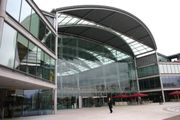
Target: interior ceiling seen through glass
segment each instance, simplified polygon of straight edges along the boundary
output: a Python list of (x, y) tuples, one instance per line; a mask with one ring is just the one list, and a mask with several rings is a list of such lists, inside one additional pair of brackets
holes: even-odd
[[(59, 46), (62, 50), (58, 51), (61, 56), (58, 61), (58, 69), (60, 72), (59, 76), (61, 76), (72, 75), (77, 73), (82, 72), (99, 67), (103, 65), (109, 64), (120, 61), (126, 60), (132, 57), (124, 53), (109, 46), (102, 45), (92, 42), (88, 41), (84, 42), (85, 41), (78, 38), (67, 36), (69, 37), (64, 36), (60, 39), (63, 41)], [(74, 52), (64, 52), (67, 51), (72, 51), (70, 50), (74, 51), (75, 54), (72, 53)]]

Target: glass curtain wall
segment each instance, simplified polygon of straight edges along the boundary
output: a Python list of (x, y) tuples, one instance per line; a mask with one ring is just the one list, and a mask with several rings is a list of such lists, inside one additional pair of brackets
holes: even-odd
[(55, 59), (54, 59), (33, 43), (31, 42), (25, 37), (20, 33), (16, 31), (16, 30), (6, 23), (4, 23), (4, 25), (2, 37), (2, 41), (0, 45), (0, 58), (4, 58), (2, 59), (0, 59), (0, 64), (7, 67), (20, 71), (26, 74), (33, 75), (31, 76), (42, 78), (42, 80), (49, 81), (47, 82), (55, 83)]
[(163, 88), (179, 88), (180, 86), (180, 75), (176, 75), (178, 76), (161, 76), (161, 79), (163, 84)]
[(179, 74), (180, 72), (180, 64), (175, 62), (172, 63), (168, 62), (162, 62), (164, 63), (160, 63), (159, 68), (160, 68), (160, 72), (163, 74)]
[(141, 67), (143, 68), (138, 68), (138, 77), (140, 78), (149, 76), (158, 75), (159, 73), (158, 66), (156, 65), (151, 65), (153, 66)]
[(0, 102), (3, 106), (4, 110), (4, 118), (11, 118), (25, 116), (37, 115), (48, 114), (52, 114), (53, 110), (53, 102), (52, 104), (53, 99), (52, 95), (54, 94), (52, 89), (40, 89), (30, 90), (12, 89), (0, 88), (0, 91), (2, 99), (0, 97)]
[[(0, 45), (0, 58), (4, 58), (0, 60), (0, 65), (13, 69), (15, 69), (26, 74), (31, 75), (35, 77), (42, 78), (42, 80), (53, 83), (55, 83), (55, 59), (54, 59), (33, 43), (29, 41), (29, 40), (16, 30), (6, 23), (4, 23), (4, 25), (2, 33), (2, 41)], [(53, 112), (53, 107), (54, 109), (53, 102), (53, 90), (48, 89), (44, 90), (36, 89), (38, 90), (18, 90), (12, 89), (14, 88), (8, 89), (0, 88), (0, 93), (4, 100), (0, 99), (0, 104), (3, 105), (4, 109), (4, 117), (8, 118), (14, 117), (25, 116), (34, 115), (49, 114)]]
[(129, 56), (125, 54), (120, 51), (108, 46), (102, 45), (81, 39), (73, 37), (64, 36), (58, 40), (58, 63), (57, 67), (58, 71), (57, 75), (58, 89), (58, 109), (78, 108), (78, 100), (80, 95), (82, 97), (82, 101), (83, 107), (102, 106), (104, 102), (107, 95), (111, 95), (123, 93), (129, 93), (137, 91), (137, 88), (135, 75), (133, 59)]
[(176, 62), (160, 62), (159, 69), (160, 67), (161, 77), (161, 78), (163, 85), (164, 88), (176, 88), (180, 87), (180, 74), (179, 76), (180, 72), (180, 63)]
[(48, 27), (45, 23), (39, 16), (32, 8), (26, 0), (18, 0), (16, 1), (12, 0), (8, 0), (6, 8), (6, 12), (17, 21), (28, 31), (35, 37), (44, 44), (53, 52), (55, 52), (55, 35)]
[(160, 82), (160, 78), (158, 77), (155, 77), (146, 79), (139, 80), (139, 82), (140, 90), (144, 90), (153, 89), (160, 89), (161, 87)]
[(0, 64), (6, 66), (10, 68), (13, 68), (14, 66), (14, 61), (15, 51), (16, 43), (17, 31), (11, 28), (8, 24), (4, 24), (4, 27), (2, 33), (2, 39), (0, 45)]

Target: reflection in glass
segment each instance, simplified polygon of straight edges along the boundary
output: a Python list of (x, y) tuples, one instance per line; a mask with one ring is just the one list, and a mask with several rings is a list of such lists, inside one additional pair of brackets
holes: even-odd
[(27, 65), (28, 69), (28, 73), (34, 75), (36, 75), (36, 68), (37, 64), (35, 63), (37, 63), (36, 58), (37, 60), (37, 48), (33, 43), (29, 42), (29, 46), (28, 50), (29, 48), (28, 54)]
[(19, 21), (20, 8), (21, 4), (21, 0), (7, 0), (7, 3), (6, 10), (12, 17), (18, 21)]
[(138, 77), (144, 77), (153, 75), (157, 75), (158, 73), (158, 66), (157, 65), (153, 65), (151, 66), (144, 67), (142, 68), (138, 68)]
[(55, 40), (56, 36), (54, 34), (48, 27), (38, 14), (34, 11), (26, 0), (15, 0), (17, 1), (12, 0), (8, 0), (7, 3), (6, 11), (14, 18), (18, 21), (19, 21), (22, 26), (23, 26), (32, 34), (40, 41), (45, 44), (48, 48), (54, 52), (55, 52)]
[(47, 29), (46, 32), (48, 31), (49, 32), (45, 34), (47, 35), (45, 36), (43, 41), (42, 42), (49, 48), (54, 52), (55, 52), (55, 36), (52, 32)]
[(43, 71), (43, 78), (49, 80), (50, 70), (50, 59), (49, 55), (45, 54), (44, 58)]
[(27, 72), (27, 63), (28, 49), (28, 41), (25, 37), (20, 34), (18, 34), (17, 41), (16, 56), (15, 68), (21, 71), (26, 72)]
[(180, 76), (162, 76), (161, 79), (162, 79), (163, 87), (166, 88), (176, 88), (180, 87)]
[(42, 78), (43, 71), (44, 57), (44, 52), (39, 48), (38, 47), (37, 56), (37, 76), (41, 78)]
[(31, 9), (32, 10), (28, 3), (27, 4), (26, 0), (22, 0), (22, 4), (20, 18), (20, 23), (29, 31), (30, 23), (31, 15), (30, 17), (31, 13)]
[(40, 19), (39, 20), (39, 27), (38, 25), (39, 29), (39, 30), (38, 34), (39, 32), (38, 39), (43, 42), (45, 40), (43, 40), (46, 34), (46, 26), (44, 22)]
[(0, 64), (3, 65), (7, 66), (8, 67), (13, 68), (14, 64), (15, 49), (16, 39), (17, 32), (11, 27), (8, 24), (4, 23), (4, 26), (2, 36), (2, 41), (0, 43), (0, 58), (4, 58), (2, 59), (0, 59)]
[(37, 39), (39, 35), (39, 19), (40, 19), (38, 15), (32, 10), (31, 21), (30, 27), (30, 31)]
[(52, 57), (50, 60), (50, 73), (48, 74), (50, 74), (49, 78), (50, 82), (53, 82), (54, 84), (55, 78), (55, 61)]
[(52, 100), (53, 100), (52, 98), (53, 94), (52, 90), (46, 89), (42, 90), (24, 90), (24, 100), (23, 105), (24, 107), (23, 114), (24, 112), (23, 116), (37, 115), (42, 114), (48, 114), (52, 113), (53, 109), (53, 105)]
[(154, 77), (156, 78), (151, 78), (147, 79), (139, 80), (139, 84), (140, 90), (145, 90), (152, 89), (156, 89), (160, 88), (160, 78), (158, 77)]

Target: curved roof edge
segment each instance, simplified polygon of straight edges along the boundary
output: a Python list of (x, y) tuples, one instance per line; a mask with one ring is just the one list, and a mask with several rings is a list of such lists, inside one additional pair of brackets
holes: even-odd
[[(73, 16), (79, 17), (77, 13), (77, 16), (72, 12), (76, 11), (75, 12), (78, 10), (101, 10), (110, 12), (119, 13), (117, 14), (122, 15), (129, 18), (127, 19), (132, 21), (126, 21), (128, 22), (126, 23), (134, 21), (133, 22), (140, 25), (141, 28), (142, 26), (143, 31), (139, 31), (141, 32), (145, 32), (144, 31), (148, 33), (142, 35), (144, 38), (144, 36), (146, 37), (147, 36), (151, 38), (145, 41), (140, 40), (142, 41), (139, 42), (144, 43), (142, 42), (146, 43), (144, 44), (155, 50), (157, 50), (157, 47), (153, 36), (149, 29), (140, 19), (133, 15), (132, 14), (120, 9), (112, 7), (99, 5), (76, 5), (78, 6), (73, 6), (65, 7), (54, 9), (52, 11), (53, 13), (58, 12), (68, 14)], [(118, 32), (119, 32), (119, 31), (115, 29), (116, 25), (112, 26), (113, 27), (115, 28), (111, 28), (112, 29)], [(92, 21), (96, 23), (98, 22), (91, 20)], [(79, 18), (86, 19), (82, 17), (81, 17)], [(137, 40), (138, 41), (136, 37), (134, 40)], [(134, 38), (134, 36), (129, 36), (132, 37)], [(136, 29), (135, 27), (132, 29)], [(145, 42), (149, 41), (148, 42), (148, 43)], [(108, 25), (107, 27), (109, 27)], [(142, 39), (144, 39), (143, 37)], [(72, 13), (74, 14), (71, 14)], [(149, 35), (146, 35), (147, 34)]]

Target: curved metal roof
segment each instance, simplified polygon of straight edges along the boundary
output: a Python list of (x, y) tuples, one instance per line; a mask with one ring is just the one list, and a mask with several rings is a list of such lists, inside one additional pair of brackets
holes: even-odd
[[(92, 5), (82, 5), (78, 6), (73, 6), (55, 9), (51, 12), (56, 12), (61, 13), (75, 17), (83, 19), (111, 29), (119, 33), (129, 37), (135, 41), (135, 42), (130, 41), (132, 42), (132, 44), (128, 43), (132, 50), (134, 46), (132, 46), (133, 44), (137, 46), (137, 42), (146, 46), (151, 49), (149, 49), (144, 51), (144, 52), (145, 53), (149, 51), (155, 50), (157, 49), (154, 38), (153, 37), (150, 31), (143, 22), (133, 15), (127, 12), (120, 9), (115, 8), (106, 6)], [(58, 31), (62, 33), (63, 31), (67, 34), (72, 34), (80, 36), (90, 37), (91, 39), (95, 39), (98, 41), (106, 43), (108, 39), (108, 43), (112, 46), (117, 48), (119, 44), (123, 44), (122, 40), (119, 39), (122, 43), (120, 43), (114, 39), (110, 40), (110, 38), (104, 39), (102, 39), (106, 37), (106, 34), (101, 34), (106, 31), (104, 31), (96, 28), (83, 27), (76, 26), (69, 26), (68, 25), (69, 29), (61, 27), (62, 28)], [(131, 56), (132, 54), (130, 49), (129, 51), (129, 47), (125, 47), (127, 48), (122, 50), (128, 52)], [(113, 37), (109, 32), (108, 37), (114, 38)], [(81, 30), (85, 29), (87, 28), (87, 31), (81, 31)], [(138, 52), (142, 49), (137, 49)], [(83, 33), (76, 32), (80, 31)], [(139, 52), (142, 54), (143, 52)], [(137, 55), (138, 53), (134, 54)], [(112, 44), (109, 43), (113, 42), (112, 43)], [(121, 48), (121, 46), (118, 47)], [(94, 35), (96, 34), (97, 36)]]

